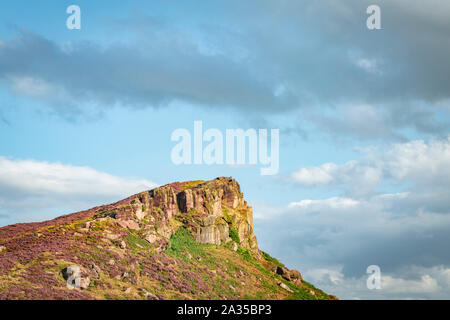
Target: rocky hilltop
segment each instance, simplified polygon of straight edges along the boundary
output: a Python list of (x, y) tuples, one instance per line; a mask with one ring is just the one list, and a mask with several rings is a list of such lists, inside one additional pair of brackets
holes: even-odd
[(252, 209), (245, 200), (238, 184), (233, 178), (221, 177), (210, 181), (193, 181), (173, 183), (134, 195), (118, 202), (67, 215), (48, 221), (37, 223), (18, 224), (0, 228), (0, 299), (290, 299), (335, 299), (305, 281), (298, 270), (290, 270), (277, 260), (259, 249), (253, 230)]

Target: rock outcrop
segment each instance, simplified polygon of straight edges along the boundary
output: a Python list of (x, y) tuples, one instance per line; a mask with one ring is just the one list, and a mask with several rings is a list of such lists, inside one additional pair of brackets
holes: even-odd
[(282, 276), (286, 280), (294, 282), (299, 283), (303, 280), (302, 276), (299, 271), (294, 269), (292, 270), (290, 270), (284, 267), (278, 266), (277, 265), (276, 272), (277, 274)]
[(245, 200), (238, 183), (230, 177), (220, 177), (210, 181), (198, 181), (176, 182), (136, 194), (120, 201), (39, 223), (21, 224), (0, 228), (0, 299), (116, 299), (129, 298), (162, 300), (167, 299), (238, 299), (248, 296), (255, 298), (329, 299), (328, 295), (304, 282), (299, 271), (287, 269), (282, 263), (259, 250), (257, 240), (254, 234), (252, 209)]
[(154, 243), (159, 235), (168, 238), (176, 231), (177, 224), (171, 225), (171, 220), (175, 218), (188, 225), (189, 229), (194, 233), (196, 239), (199, 243), (220, 244), (232, 241), (230, 237), (230, 229), (238, 235), (238, 244), (253, 251), (258, 254), (257, 239), (253, 232), (253, 222), (252, 209), (245, 201), (239, 185), (233, 178), (220, 177), (211, 181), (203, 182), (202, 181), (170, 184), (141, 193), (129, 198), (129, 203), (105, 210), (99, 210), (96, 217), (102, 217), (109, 216), (117, 219), (120, 226), (136, 230), (142, 225), (148, 230), (146, 237), (150, 243)]
[(244, 199), (238, 183), (231, 178), (227, 178), (222, 177), (214, 180), (199, 184), (193, 187), (183, 190), (177, 194), (177, 201), (181, 214), (188, 214), (194, 216), (194, 221), (198, 223), (193, 228), (196, 233), (197, 242), (204, 243), (219, 244), (231, 241), (230, 235), (230, 229), (238, 233), (241, 246), (247, 248), (257, 251), (257, 241), (253, 231), (253, 225), (252, 208), (248, 205)]

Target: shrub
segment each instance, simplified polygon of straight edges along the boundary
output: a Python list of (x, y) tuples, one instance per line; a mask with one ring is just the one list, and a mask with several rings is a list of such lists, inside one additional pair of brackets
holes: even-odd
[(240, 239), (239, 235), (237, 231), (231, 228), (229, 230), (229, 235), (232, 240), (239, 244), (240, 244)]
[(180, 257), (185, 258), (183, 252), (187, 251), (194, 256), (201, 255), (204, 253), (188, 230), (183, 227), (181, 227), (171, 236), (170, 241), (170, 247), (166, 251), (167, 254)]

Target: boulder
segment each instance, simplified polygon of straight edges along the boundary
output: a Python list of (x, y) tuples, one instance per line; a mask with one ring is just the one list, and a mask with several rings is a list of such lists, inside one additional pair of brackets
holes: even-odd
[(297, 270), (294, 269), (290, 270), (284, 267), (278, 266), (277, 265), (276, 272), (276, 273), (280, 275), (286, 280), (294, 282), (298, 284), (300, 284), (303, 279), (301, 273)]
[(112, 240), (116, 240), (121, 237), (119, 236), (121, 235), (115, 234), (109, 234), (109, 233), (105, 235), (107, 239)]
[(299, 282), (303, 281), (302, 275), (301, 274), (298, 270), (294, 269), (293, 269), (289, 271), (289, 276), (292, 282), (293, 281)]
[(158, 237), (157, 233), (154, 231), (150, 231), (148, 232), (144, 235), (144, 239), (151, 244), (155, 243), (157, 241)]
[(84, 290), (88, 289), (89, 286), (91, 281), (88, 275), (87, 276), (88, 273), (86, 269), (80, 266), (74, 265), (63, 269), (61, 272), (63, 277), (67, 282), (67, 284), (70, 289), (79, 289)]
[(290, 280), (289, 274), (289, 270), (286, 268), (279, 266), (277, 266), (276, 270), (276, 274), (280, 275), (287, 280)]
[(133, 220), (118, 220), (117, 223), (120, 227), (124, 228), (128, 228), (134, 230), (139, 230), (140, 228), (138, 223)]
[(289, 286), (288, 287), (285, 283), (281, 282), (279, 284), (280, 287), (290, 292), (294, 292), (293, 291)]
[(90, 282), (91, 282), (89, 277), (82, 277), (80, 280), (80, 288), (81, 290), (85, 290), (89, 288)]

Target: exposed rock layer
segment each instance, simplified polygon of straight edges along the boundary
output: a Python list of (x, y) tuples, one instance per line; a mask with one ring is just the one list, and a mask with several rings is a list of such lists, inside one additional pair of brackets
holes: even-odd
[[(122, 204), (114, 208), (109, 208), (109, 212), (104, 212), (102, 216), (108, 215), (126, 223), (119, 222), (123, 227), (132, 226), (131, 221), (141, 222), (145, 220), (146, 227), (154, 226), (155, 230), (164, 230), (163, 234), (168, 237), (176, 231), (176, 227), (167, 229), (172, 219), (177, 216), (183, 221), (183, 216), (189, 216), (190, 228), (199, 243), (219, 244), (231, 241), (229, 235), (231, 229), (237, 232), (242, 247), (258, 252), (256, 237), (253, 233), (253, 224), (252, 209), (244, 199), (238, 183), (233, 178), (220, 177), (214, 180), (205, 182), (187, 182), (180, 187), (179, 183), (171, 184), (138, 194), (130, 198), (128, 204)], [(148, 237), (152, 238), (151, 232)]]

